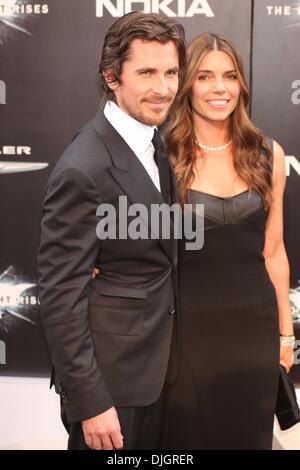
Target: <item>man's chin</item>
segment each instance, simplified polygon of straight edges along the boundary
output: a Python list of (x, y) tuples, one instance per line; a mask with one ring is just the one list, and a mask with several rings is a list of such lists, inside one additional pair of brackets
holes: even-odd
[(150, 126), (158, 126), (162, 125), (165, 121), (167, 117), (168, 112), (165, 112), (151, 116), (143, 116), (143, 123)]

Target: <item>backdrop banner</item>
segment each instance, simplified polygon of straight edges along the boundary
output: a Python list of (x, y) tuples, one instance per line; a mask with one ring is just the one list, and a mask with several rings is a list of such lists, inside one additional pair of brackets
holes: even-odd
[[(298, 54), (300, 33), (300, 1), (260, 0), (254, 0), (254, 7), (252, 81), (252, 118), (257, 126), (263, 129), (266, 134), (273, 137), (284, 149), (286, 156), (286, 171), (287, 179), (284, 208), (285, 214), (285, 242), (291, 270), (291, 282), (290, 297), (297, 340), (300, 340), (300, 229), (299, 208), (298, 204), (300, 200), (300, 136), (299, 132), (300, 112), (300, 63)], [(300, 384), (299, 366), (294, 366), (290, 374)], [(300, 361), (300, 352), (295, 354)]]
[[(204, 31), (213, 31), (227, 35), (236, 45), (242, 54), (248, 79), (253, 78), (253, 93), (252, 109), (255, 122), (282, 144), (289, 156), (287, 160), (288, 184), (286, 202), (286, 238), (292, 273), (291, 297), (295, 311), (299, 311), (299, 248), (297, 244), (300, 229), (296, 211), (295, 199), (299, 196), (299, 138), (296, 132), (296, 116), (299, 112), (300, 94), (300, 77), (299, 64), (294, 59), (297, 48), (296, 34), (300, 26), (300, 2), (290, 2), (290, 15), (284, 1), (279, 14), (280, 1), (270, 4), (264, 0), (167, 0), (51, 0), (47, 1), (0, 0), (0, 96), (1, 118), (0, 153), (1, 200), (0, 265), (0, 375), (49, 376), (50, 364), (46, 342), (41, 328), (37, 293), (36, 256), (38, 246), (42, 203), (47, 180), (57, 160), (73, 136), (95, 113), (99, 105), (99, 93), (96, 85), (98, 64), (104, 36), (107, 29), (118, 17), (132, 10), (158, 12), (177, 19), (185, 28), (188, 42)], [(253, 51), (252, 69), (250, 60)]]

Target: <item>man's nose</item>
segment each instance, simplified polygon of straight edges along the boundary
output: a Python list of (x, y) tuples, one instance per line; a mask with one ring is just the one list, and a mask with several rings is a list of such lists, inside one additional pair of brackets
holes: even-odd
[(152, 91), (157, 94), (164, 96), (166, 96), (168, 93), (168, 87), (167, 78), (163, 75), (158, 75), (154, 77), (153, 76), (152, 87)]

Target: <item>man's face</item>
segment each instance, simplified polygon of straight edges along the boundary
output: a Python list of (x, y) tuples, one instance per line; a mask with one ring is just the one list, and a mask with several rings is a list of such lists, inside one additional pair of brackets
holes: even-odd
[(134, 39), (131, 44), (129, 57), (123, 64), (120, 79), (120, 83), (111, 86), (115, 93), (118, 106), (129, 115), (135, 119), (147, 125), (153, 126), (162, 124), (166, 118), (170, 106), (174, 99), (178, 89), (178, 79), (179, 63), (178, 52), (173, 41), (170, 41), (165, 44), (155, 41), (146, 41), (139, 39)]

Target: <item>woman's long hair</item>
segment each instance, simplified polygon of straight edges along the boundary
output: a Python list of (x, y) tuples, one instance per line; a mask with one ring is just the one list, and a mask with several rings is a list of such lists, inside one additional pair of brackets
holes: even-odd
[[(234, 167), (239, 177), (247, 183), (249, 188), (255, 190), (262, 198), (266, 210), (271, 203), (273, 155), (267, 140), (262, 131), (255, 127), (249, 118), (247, 112), (249, 100), (249, 93), (244, 74), (242, 58), (231, 41), (227, 38), (219, 34), (205, 33), (197, 37), (189, 46), (187, 65), (180, 90), (172, 106), (170, 114), (170, 120), (167, 127), (165, 137), (166, 146), (173, 164), (178, 184), (180, 201), (183, 205), (187, 200), (187, 190), (193, 182), (197, 147), (195, 143), (196, 139), (190, 95), (191, 88), (197, 76), (200, 62), (209, 51), (223, 51), (230, 56), (235, 65), (241, 90), (237, 105), (230, 117), (230, 136), (232, 143)], [(261, 155), (263, 150), (266, 155)]]

